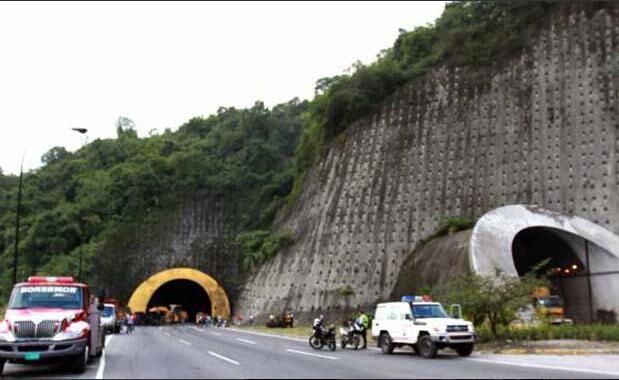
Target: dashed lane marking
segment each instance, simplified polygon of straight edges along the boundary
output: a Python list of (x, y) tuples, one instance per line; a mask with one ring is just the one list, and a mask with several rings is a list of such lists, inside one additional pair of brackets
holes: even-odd
[(179, 339), (180, 342), (186, 345), (190, 346), (193, 345), (189, 342), (182, 339)]
[(237, 338), (237, 340), (248, 344), (252, 344), (253, 345), (257, 343), (253, 341), (240, 338)]
[(221, 336), (222, 334), (217, 332), (213, 332), (211, 333), (217, 336)]
[(208, 354), (215, 357), (230, 363), (236, 365), (240, 365), (240, 363), (236, 361), (211, 351), (208, 351)]
[[(105, 368), (105, 361), (107, 349), (104, 349), (103, 354), (101, 357), (98, 369), (96, 375), (96, 379), (103, 379), (103, 376)], [(109, 343), (113, 337), (112, 335), (109, 335), (105, 337), (105, 348), (109, 347)]]
[(301, 354), (316, 357), (333, 360), (337, 360), (338, 358), (336, 357), (307, 352), (290, 349), (285, 350), (292, 353), (294, 353)]
[(171, 336), (172, 335), (168, 332), (164, 332), (166, 331), (162, 332), (167, 336)]
[(619, 376), (619, 372), (601, 371), (599, 370), (574, 368), (545, 365), (534, 364), (514, 363), (505, 361), (489, 359), (471, 358), (467, 361), (475, 361), (503, 365), (508, 365), (529, 368), (536, 368), (554, 370), (583, 373), (615, 376)]

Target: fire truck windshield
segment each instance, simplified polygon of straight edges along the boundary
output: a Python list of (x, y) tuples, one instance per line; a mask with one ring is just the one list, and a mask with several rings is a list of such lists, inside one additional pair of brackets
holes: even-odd
[(75, 309), (81, 309), (83, 306), (82, 289), (76, 286), (58, 285), (25, 285), (14, 288), (9, 301), (8, 309), (46, 308)]

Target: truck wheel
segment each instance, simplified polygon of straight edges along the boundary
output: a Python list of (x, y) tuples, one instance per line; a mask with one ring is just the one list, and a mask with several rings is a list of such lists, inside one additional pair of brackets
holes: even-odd
[(0, 377), (2, 377), (4, 367), (6, 360), (4, 359), (0, 359)]
[(411, 346), (413, 350), (416, 355), (419, 355), (419, 349), (418, 344), (412, 344)]
[(456, 351), (459, 356), (464, 357), (470, 356), (473, 351), (474, 345), (472, 344), (461, 344), (455, 347), (454, 347)]
[(88, 346), (85, 346), (84, 350), (70, 359), (70, 368), (71, 372), (78, 374), (84, 373), (86, 371), (87, 365), (89, 358), (89, 351)]
[(391, 337), (388, 333), (382, 333), (379, 338), (380, 342), (380, 347), (383, 354), (392, 354), (394, 349), (394, 348)]
[(432, 358), (436, 357), (438, 349), (435, 343), (431, 339), (430, 335), (423, 335), (419, 340), (418, 346), (419, 350), (421, 356), (425, 358)]

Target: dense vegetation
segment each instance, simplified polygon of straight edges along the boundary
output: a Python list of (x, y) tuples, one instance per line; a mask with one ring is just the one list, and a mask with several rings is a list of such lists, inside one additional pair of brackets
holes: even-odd
[[(268, 110), (260, 101), (249, 109), (221, 108), (215, 115), (191, 119), (175, 132), (168, 131), (140, 139), (130, 123), (119, 121), (116, 139), (98, 139), (72, 154), (61, 147), (54, 147), (42, 157), (43, 167), (24, 174), (24, 189), (18, 274), (22, 278), (33, 273), (54, 275), (77, 274), (79, 249), (84, 249), (86, 278), (92, 277), (92, 259), (101, 248), (106, 238), (114, 240), (120, 235), (136, 236), (132, 229), (137, 223), (144, 223), (171, 207), (181, 198), (217, 194), (234, 204), (234, 231), (268, 230), (275, 212), (291, 189), (294, 176), (293, 152), (302, 128), (301, 113), (307, 109), (307, 103), (295, 99)], [(11, 282), (17, 178), (0, 174), (0, 238), (2, 289), (1, 299), (5, 300)]]

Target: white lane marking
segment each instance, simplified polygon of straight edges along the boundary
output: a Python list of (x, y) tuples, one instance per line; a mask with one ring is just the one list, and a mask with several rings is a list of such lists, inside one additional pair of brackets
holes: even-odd
[(212, 356), (216, 357), (220, 359), (236, 365), (240, 365), (240, 363), (234, 360), (230, 359), (226, 357), (213, 352), (212, 351), (208, 351), (208, 354)]
[(171, 335), (169, 332), (165, 332), (164, 330), (164, 334), (168, 336), (172, 336)]
[(252, 344), (253, 345), (257, 343), (253, 341), (240, 338), (237, 338), (237, 340), (248, 344)]
[(109, 344), (113, 336), (112, 335), (108, 335), (105, 339), (105, 345), (106, 349), (103, 350), (103, 354), (101, 357), (98, 369), (96, 375), (96, 379), (103, 379), (103, 376), (105, 368), (105, 360), (107, 351), (107, 347), (109, 347)]
[(221, 333), (215, 332), (213, 332), (211, 333), (217, 336), (221, 336)]
[(505, 361), (489, 359), (469, 358), (468, 360), (495, 364), (517, 366), (519, 367), (532, 368), (548, 369), (552, 370), (567, 371), (584, 373), (593, 374), (593, 373), (598, 374), (614, 376), (619, 376), (619, 372), (601, 371), (600, 370), (572, 368), (568, 367), (561, 367), (546, 365), (534, 364), (530, 364), (514, 363)]
[(336, 357), (318, 354), (295, 350), (291, 349), (287, 349), (286, 351), (294, 353), (300, 354), (317, 357), (327, 359), (333, 360), (337, 360), (338, 358)]
[(186, 345), (190, 346), (193, 345), (189, 342), (182, 339), (179, 339), (180, 342)]

